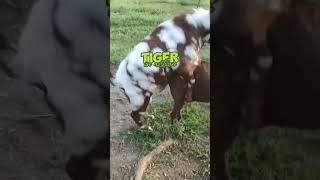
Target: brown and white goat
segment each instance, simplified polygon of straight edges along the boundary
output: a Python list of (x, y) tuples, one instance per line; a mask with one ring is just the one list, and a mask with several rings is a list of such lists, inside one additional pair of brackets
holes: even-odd
[[(214, 134), (213, 138), (215, 149), (214, 155), (215, 169), (215, 174), (217, 179), (222, 180), (228, 179), (226, 174), (224, 158), (224, 153), (229, 145), (228, 143), (235, 135), (231, 133), (224, 137), (222, 135), (228, 127), (231, 132), (235, 133), (237, 126), (237, 122), (241, 119), (241, 125), (247, 129), (262, 127), (263, 119), (264, 94), (266, 86), (266, 82), (271, 67), (273, 63), (273, 58), (270, 50), (267, 44), (267, 33), (274, 20), (289, 7), (290, 0), (246, 0), (242, 1), (232, 0), (217, 0), (216, 4), (221, 3), (219, 12), (221, 12), (215, 22), (213, 22), (215, 38), (216, 49), (221, 51), (225, 49), (235, 56), (239, 63), (249, 75), (249, 80), (244, 82), (240, 85), (231, 78), (229, 83), (221, 83), (226, 87), (215, 86), (216, 114), (216, 119), (214, 127)], [(231, 122), (230, 128), (227, 122)], [(231, 89), (232, 86), (239, 87)], [(216, 73), (226, 73), (217, 71)], [(227, 91), (225, 88), (231, 88)], [(228, 94), (229, 91), (235, 91)]]
[[(108, 57), (108, 19), (105, 1), (101, 0), (71, 0), (67, 1), (55, 0), (41, 0), (35, 4), (32, 10), (28, 21), (22, 33), (19, 45), (18, 53), (16, 59), (16, 64), (17, 82), (25, 89), (18, 89), (24, 94), (29, 85), (36, 85), (45, 91), (47, 100), (56, 113), (63, 121), (67, 151), (69, 155), (69, 160), (66, 167), (66, 171), (73, 180), (102, 180), (107, 179), (108, 169), (109, 148), (108, 107), (108, 78), (106, 72), (108, 71), (106, 58)], [(98, 163), (97, 161), (103, 162), (106, 164)]]
[[(213, 140), (215, 169), (214, 174), (217, 180), (224, 180), (228, 179), (225, 162), (225, 153), (232, 143), (234, 139), (238, 134), (239, 125), (243, 125), (248, 130), (265, 125), (276, 125), (301, 128), (314, 128), (319, 127), (319, 123), (313, 118), (307, 122), (304, 117), (310, 114), (318, 116), (316, 112), (316, 100), (319, 100), (319, 86), (309, 82), (317, 81), (316, 76), (312, 75), (318, 72), (320, 40), (319, 36), (320, 28), (319, 24), (320, 14), (319, 6), (303, 0), (274, 0), (270, 1), (250, 0), (242, 1), (224, 0), (224, 9), (214, 24), (217, 47), (213, 47), (217, 61), (215, 65), (214, 95), (216, 111), (213, 129)], [(223, 55), (227, 49), (230, 53), (229, 57)], [(299, 93), (299, 103), (295, 102)], [(304, 86), (311, 87), (307, 90)], [(288, 85), (292, 86), (291, 90)]]
[[(129, 101), (132, 108), (131, 116), (138, 126), (143, 126), (143, 122), (141, 119), (141, 115), (145, 114), (148, 105), (151, 98), (154, 93), (164, 88), (175, 73), (182, 77), (188, 85), (188, 91), (186, 94), (187, 101), (191, 101), (192, 93), (192, 86), (195, 81), (193, 72), (200, 63), (199, 51), (204, 42), (210, 38), (210, 14), (209, 10), (198, 8), (184, 14), (179, 15), (162, 23), (149, 35), (141, 42), (137, 44), (134, 48), (121, 63), (117, 71), (114, 83), (123, 90)], [(159, 52), (177, 52), (179, 56), (179, 62), (176, 67), (160, 68), (154, 66), (148, 67), (144, 67), (143, 60), (141, 56), (142, 52), (150, 52), (154, 53)]]
[(264, 103), (261, 97), (265, 89), (265, 81), (269, 71), (273, 63), (272, 55), (267, 45), (267, 32), (274, 20), (281, 13), (285, 11), (289, 8), (291, 1), (289, 0), (246, 0), (242, 1), (232, 0), (218, 0), (218, 2), (223, 3), (221, 13), (214, 24), (215, 42), (218, 46), (222, 46), (230, 51), (235, 55), (236, 55), (238, 60), (248, 65), (247, 66), (248, 72), (250, 76), (250, 82), (248, 85), (248, 89), (247, 96), (244, 108), (244, 112), (247, 120), (248, 126), (255, 127), (261, 126), (263, 119), (261, 110)]
[[(205, 102), (210, 102), (210, 64), (206, 62), (201, 62), (201, 64), (195, 69), (194, 73), (195, 79), (195, 83), (192, 89), (192, 101)], [(187, 92), (188, 84), (182, 78), (178, 76), (174, 76), (170, 81), (169, 83), (171, 94), (174, 100), (174, 107), (171, 113), (171, 117), (172, 121), (176, 118), (179, 120), (181, 117), (180, 111), (182, 108), (185, 102), (185, 95)]]

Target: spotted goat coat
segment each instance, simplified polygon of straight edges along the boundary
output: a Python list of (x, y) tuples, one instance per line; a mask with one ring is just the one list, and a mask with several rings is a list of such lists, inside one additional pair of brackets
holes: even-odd
[(65, 140), (69, 159), (66, 169), (72, 180), (89, 180), (106, 179), (107, 169), (96, 166), (96, 159), (103, 163), (109, 156), (108, 120), (109, 116), (107, 112), (109, 100), (105, 99), (108, 95), (107, 61), (108, 53), (108, 16), (105, 1), (101, 0), (71, 0), (67, 1), (59, 0), (41, 0), (34, 5), (27, 23), (24, 28), (20, 39), (18, 52), (16, 59), (15, 71), (17, 75), (17, 84), (22, 87), (19, 89), (20, 93), (25, 92), (26, 96), (30, 96), (28, 92), (29, 85), (35, 85), (43, 89), (46, 94), (46, 98), (49, 103), (58, 116), (62, 119), (65, 130)]
[[(178, 75), (188, 83), (188, 91), (186, 95), (187, 100), (190, 101), (192, 87), (195, 82), (193, 72), (200, 63), (200, 57), (199, 53), (200, 49), (205, 42), (209, 40), (210, 36), (210, 14), (209, 10), (198, 8), (186, 13), (175, 16), (174, 18), (163, 22), (150, 34), (141, 42), (137, 44), (134, 48), (121, 63), (117, 71), (116, 76), (113, 82), (122, 89), (129, 101), (132, 109), (131, 115), (138, 126), (142, 126), (141, 115), (145, 115), (146, 110), (152, 95), (165, 87), (172, 76)], [(179, 62), (176, 67), (168, 68), (159, 68), (154, 66), (148, 67), (144, 67), (143, 60), (141, 56), (141, 52), (177, 52), (179, 55)]]

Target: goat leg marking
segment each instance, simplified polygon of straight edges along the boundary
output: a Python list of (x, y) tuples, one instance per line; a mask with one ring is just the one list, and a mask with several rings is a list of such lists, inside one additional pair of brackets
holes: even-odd
[(144, 98), (144, 102), (140, 107), (138, 110), (134, 111), (131, 112), (131, 116), (136, 123), (139, 127), (143, 126), (143, 123), (141, 119), (141, 115), (145, 115), (143, 114), (145, 113), (150, 101), (151, 97), (145, 96)]
[(155, 116), (147, 112), (139, 112), (139, 115), (146, 117), (151, 117), (149, 118), (155, 119)]
[(191, 85), (192, 84), (195, 84), (195, 80), (196, 81), (194, 78), (190, 80)]

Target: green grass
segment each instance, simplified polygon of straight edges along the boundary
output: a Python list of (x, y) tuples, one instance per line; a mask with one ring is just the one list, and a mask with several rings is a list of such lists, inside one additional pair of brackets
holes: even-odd
[[(140, 146), (147, 150), (152, 150), (157, 146), (159, 142), (169, 137), (179, 140), (183, 142), (189, 143), (197, 141), (204, 136), (209, 136), (210, 114), (209, 104), (194, 103), (193, 105), (189, 106), (185, 106), (182, 111), (182, 120), (171, 124), (171, 120), (169, 114), (172, 109), (173, 105), (172, 100), (169, 98), (163, 102), (159, 103), (154, 103), (150, 105), (148, 112), (155, 115), (155, 119), (145, 118), (145, 123), (153, 128), (153, 130), (149, 131), (137, 129), (132, 129), (127, 133), (129, 141), (135, 144), (142, 145)], [(203, 154), (200, 150), (195, 153), (192, 153), (193, 149), (183, 150), (188, 154), (194, 154), (198, 153), (198, 155)]]
[[(163, 93), (165, 100), (161, 102), (154, 103), (149, 106), (148, 112), (155, 115), (155, 119), (145, 118), (145, 123), (154, 129), (150, 131), (133, 128), (124, 134), (128, 142), (132, 144), (137, 145), (146, 151), (152, 151), (160, 142), (169, 137), (179, 140), (179, 144), (173, 151), (181, 153), (186, 157), (195, 159), (200, 163), (202, 167), (198, 173), (204, 176), (208, 175), (210, 166), (209, 165), (210, 154), (209, 151), (210, 147), (208, 146), (210, 133), (210, 104), (194, 103), (190, 106), (185, 106), (182, 110), (182, 119), (172, 124), (169, 114), (171, 112), (173, 105), (171, 98), (167, 93)], [(170, 166), (173, 164), (168, 160), (164, 160), (164, 164)]]
[[(210, 110), (208, 104), (202, 104), (194, 103), (188, 107), (185, 106), (182, 111), (182, 120), (171, 125), (170, 114), (173, 107), (173, 101), (171, 97), (167, 92), (163, 92), (161, 102), (151, 103), (147, 111), (155, 116), (155, 119), (146, 118), (145, 123), (154, 129), (151, 131), (142, 130), (134, 128), (123, 134), (129, 143), (136, 145), (145, 151), (151, 151), (163, 140), (169, 137), (179, 140), (179, 145), (174, 148), (175, 153), (183, 153), (184, 156), (196, 159), (201, 162), (203, 167), (200, 173), (205, 174), (209, 174), (209, 138)], [(125, 0), (121, 1), (111, 0), (110, 4), (111, 8), (111, 30), (110, 28), (111, 36), (111, 63), (115, 68), (126, 56), (132, 49), (139, 42), (162, 22), (178, 14), (196, 7), (199, 0)], [(210, 48), (207, 46), (202, 49), (201, 55), (203, 61), (209, 61), (210, 53)], [(201, 0), (201, 6), (209, 10), (209, 0)], [(166, 166), (172, 167), (172, 162), (165, 158), (162, 163)]]
[(304, 131), (291, 129), (273, 128), (268, 127), (261, 132), (242, 137), (239, 137), (233, 145), (233, 147), (228, 154), (228, 157), (231, 175), (234, 180), (313, 180), (319, 180), (320, 178), (320, 131)]
[[(132, 49), (132, 48), (153, 30), (158, 25), (165, 20), (169, 19), (178, 14), (196, 7), (198, 0), (123, 0), (121, 1), (111, 0), (111, 22), (110, 20), (111, 28), (110, 30), (111, 34), (111, 49), (110, 47), (111, 55), (111, 64), (118, 65)], [(201, 6), (209, 9), (210, 0), (201, 0)], [(209, 51), (207, 47), (203, 51), (203, 59), (209, 59)]]

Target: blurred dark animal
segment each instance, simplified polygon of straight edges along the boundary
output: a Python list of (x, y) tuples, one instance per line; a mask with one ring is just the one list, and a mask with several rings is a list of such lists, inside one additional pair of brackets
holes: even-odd
[[(225, 164), (225, 153), (239, 132), (254, 129), (268, 125), (302, 128), (320, 128), (320, 123), (316, 120), (320, 118), (317, 112), (317, 103), (320, 99), (320, 87), (317, 82), (320, 70), (319, 52), (320, 48), (320, 8), (319, 4), (302, 0), (278, 0), (268, 1), (250, 0), (242, 1), (224, 0), (224, 9), (214, 25), (216, 47), (212, 48), (216, 57), (217, 61), (213, 66), (215, 70), (214, 89), (215, 108), (216, 113), (213, 129), (214, 134), (213, 139), (215, 169), (214, 174), (217, 180), (228, 180)], [(231, 60), (226, 61), (225, 51), (229, 52)], [(254, 6), (254, 10), (248, 11)]]

